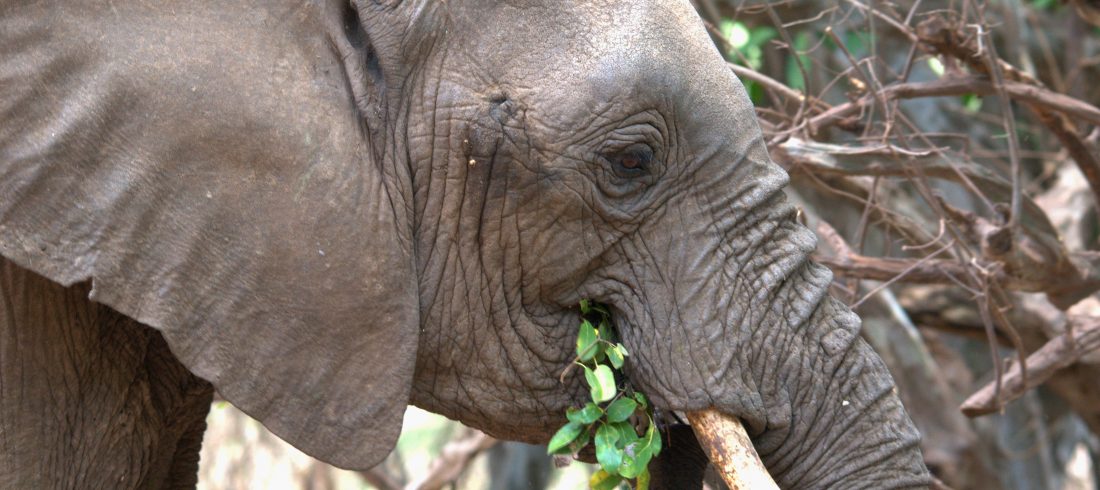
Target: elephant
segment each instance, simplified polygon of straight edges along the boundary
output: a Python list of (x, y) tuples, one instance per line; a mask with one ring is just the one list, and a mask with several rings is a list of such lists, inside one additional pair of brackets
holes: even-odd
[[(416, 405), (505, 439), (544, 444), (588, 393), (579, 372), (558, 379), (572, 361), (581, 299), (607, 304), (629, 355), (623, 373), (664, 414), (709, 409), (740, 418), (771, 475), (782, 488), (882, 488), (926, 486), (931, 480), (919, 450), (919, 437), (882, 362), (859, 336), (859, 318), (827, 293), (832, 274), (809, 258), (817, 241), (782, 194), (788, 176), (771, 161), (750, 101), (687, 0), (276, 0), (264, 1), (9, 0), (0, 5), (0, 460), (0, 488), (193, 486), (205, 415), (214, 390), (303, 452), (346, 469), (377, 465), (393, 449), (406, 405)], [(653, 486), (673, 487), (698, 480), (675, 469), (702, 466), (663, 460)]]

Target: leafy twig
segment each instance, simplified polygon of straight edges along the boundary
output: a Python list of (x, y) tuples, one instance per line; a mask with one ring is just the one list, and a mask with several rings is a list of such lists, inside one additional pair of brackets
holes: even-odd
[[(597, 460), (602, 468), (590, 480), (590, 487), (596, 490), (612, 489), (624, 480), (634, 480), (637, 490), (647, 489), (649, 480), (648, 464), (661, 450), (661, 436), (653, 421), (652, 411), (645, 396), (627, 386), (620, 387), (616, 382), (614, 371), (622, 368), (628, 353), (623, 345), (613, 341), (610, 313), (603, 307), (582, 299), (580, 307), (583, 316), (578, 333), (574, 362), (563, 371), (562, 379), (573, 366), (580, 366), (590, 389), (590, 401), (581, 408), (570, 408), (566, 413), (567, 423), (552, 438), (548, 444), (548, 454), (576, 454), (594, 440)], [(646, 422), (641, 435), (629, 419), (644, 415)], [(595, 326), (588, 316), (598, 316)]]

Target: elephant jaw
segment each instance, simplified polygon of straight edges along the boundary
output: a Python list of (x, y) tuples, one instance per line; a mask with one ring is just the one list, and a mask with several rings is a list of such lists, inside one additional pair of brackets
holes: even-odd
[(739, 419), (711, 409), (686, 413), (688, 420), (702, 448), (727, 485), (731, 490), (758, 489), (779, 489), (760, 459)]

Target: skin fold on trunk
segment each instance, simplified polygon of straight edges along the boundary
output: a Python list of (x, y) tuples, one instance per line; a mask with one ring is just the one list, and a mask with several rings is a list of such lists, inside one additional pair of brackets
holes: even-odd
[(761, 461), (740, 421), (736, 418), (709, 409), (687, 413), (687, 417), (702, 447), (728, 487), (732, 490), (762, 490), (779, 489)]

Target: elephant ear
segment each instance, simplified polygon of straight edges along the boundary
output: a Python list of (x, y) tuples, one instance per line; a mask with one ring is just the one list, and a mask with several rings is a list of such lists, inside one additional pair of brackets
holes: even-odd
[(92, 298), (161, 331), (174, 352), (194, 373), (212, 382), (224, 397), (305, 452), (343, 467), (366, 468), (380, 462), (395, 444), (411, 386), (419, 323), (416, 276), (412, 261), (408, 169), (376, 159), (357, 103), (356, 82), (349, 74), (364, 75), (347, 23), (355, 22), (342, 5), (295, 1), (115, 2), (18, 0), (0, 5), (0, 255), (64, 285), (92, 280)]

